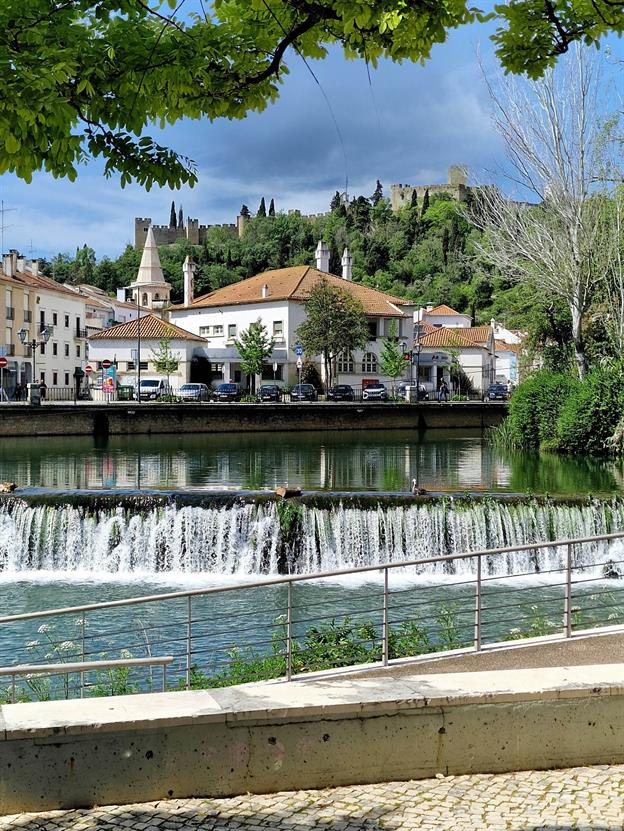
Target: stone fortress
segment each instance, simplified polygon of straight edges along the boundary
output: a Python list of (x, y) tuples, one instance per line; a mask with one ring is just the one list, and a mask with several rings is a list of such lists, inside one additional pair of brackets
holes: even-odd
[(394, 212), (411, 204), (412, 195), (415, 191), (420, 204), (427, 191), (430, 197), (439, 193), (447, 193), (458, 201), (465, 201), (472, 190), (468, 185), (468, 169), (465, 165), (455, 164), (448, 167), (448, 181), (444, 184), (419, 184), (415, 185), (403, 184), (391, 184), (391, 207)]
[(183, 219), (181, 207), (180, 210), (180, 219), (175, 224), (163, 225), (153, 225), (151, 218), (135, 217), (134, 224), (134, 248), (140, 251), (144, 248), (148, 230), (151, 226), (157, 246), (170, 245), (184, 238), (194, 245), (201, 245), (205, 240), (208, 229), (216, 227), (223, 227), (238, 232), (239, 236), (243, 233), (244, 217), (238, 215), (235, 223), (213, 224), (208, 225), (200, 224), (198, 219), (191, 218)]

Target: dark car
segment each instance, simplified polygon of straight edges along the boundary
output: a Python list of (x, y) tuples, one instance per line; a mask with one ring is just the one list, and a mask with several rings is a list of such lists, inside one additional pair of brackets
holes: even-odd
[(344, 384), (342, 385), (336, 385), (329, 389), (327, 395), (328, 400), (333, 401), (354, 401), (354, 389), (349, 385)]
[(317, 394), (316, 390), (312, 384), (302, 383), (304, 384), (298, 384), (293, 387), (291, 391), (291, 401), (317, 401)]
[(234, 383), (225, 383), (220, 385), (215, 389), (214, 398), (215, 401), (226, 402), (239, 401), (242, 393), (238, 385)]
[(259, 391), (259, 400), (262, 402), (280, 402), (280, 390), (278, 385), (272, 384), (268, 384), (266, 385), (261, 385)]
[(375, 400), (380, 401), (386, 401), (388, 397), (388, 392), (386, 387), (383, 383), (368, 384), (363, 390), (362, 399), (366, 401)]
[(507, 400), (509, 396), (508, 387), (504, 384), (496, 383), (498, 384), (491, 384), (487, 389), (484, 398), (486, 401), (493, 400)]

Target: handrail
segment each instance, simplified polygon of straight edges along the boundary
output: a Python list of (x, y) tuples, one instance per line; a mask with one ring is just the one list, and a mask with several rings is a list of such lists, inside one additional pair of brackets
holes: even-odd
[(151, 665), (164, 666), (173, 662), (173, 656), (121, 659), (102, 661), (72, 662), (49, 664), (17, 665), (5, 667), (0, 667), (0, 677), (19, 675), (54, 674), (81, 672), (86, 672), (92, 670)]
[(516, 552), (575, 545), (591, 542), (624, 539), (624, 531), (607, 534), (524, 544), (492, 549), (484, 549), (421, 559), (415, 559), (308, 574), (283, 576), (250, 582), (237, 583), (233, 585), (217, 586), (187, 590), (72, 606), (13, 615), (0, 616), (0, 624), (48, 617), (52, 616), (127, 606), (243, 590), (271, 586), (297, 583), (408, 567), (506, 554)]

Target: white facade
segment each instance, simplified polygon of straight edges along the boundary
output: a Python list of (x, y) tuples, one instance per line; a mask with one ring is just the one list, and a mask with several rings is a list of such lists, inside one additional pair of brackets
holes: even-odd
[[(136, 340), (112, 339), (93, 339), (89, 340), (89, 364), (95, 369), (89, 380), (91, 384), (98, 386), (102, 361), (109, 360), (116, 366), (117, 381), (119, 385), (135, 386), (138, 374), (136, 366), (137, 344)], [(172, 339), (169, 344), (169, 351), (173, 357), (179, 360), (178, 369), (169, 376), (170, 385), (175, 389), (190, 380), (191, 366), (194, 349), (198, 344), (192, 340)], [(160, 341), (156, 339), (142, 339), (140, 352), (141, 378), (166, 377), (162, 372), (158, 372), (154, 366), (154, 353), (158, 352)]]

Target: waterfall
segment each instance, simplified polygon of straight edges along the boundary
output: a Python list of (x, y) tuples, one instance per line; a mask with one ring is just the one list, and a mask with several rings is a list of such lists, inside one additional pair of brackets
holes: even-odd
[[(0, 503), (0, 571), (15, 573), (36, 570), (101, 574), (207, 573), (217, 575), (261, 575), (288, 571), (307, 573), (433, 557), (489, 548), (507, 547), (536, 541), (597, 535), (624, 529), (624, 502), (617, 500), (582, 505), (546, 504), (533, 501), (508, 503), (488, 500), (463, 503), (446, 500), (428, 503), (393, 506), (382, 502), (370, 508), (355, 507), (346, 500), (324, 508), (302, 505), (295, 524), (282, 531), (276, 504), (236, 504), (207, 507), (181, 506), (91, 509), (72, 505), (30, 505), (22, 499), (6, 499)], [(560, 568), (566, 552), (546, 545), (537, 552), (517, 552), (489, 558), (484, 567), (490, 575), (516, 574)], [(599, 566), (611, 559), (607, 543), (593, 543), (574, 552), (575, 565)], [(416, 573), (431, 575), (473, 573), (474, 561), (465, 560), (416, 566)]]

